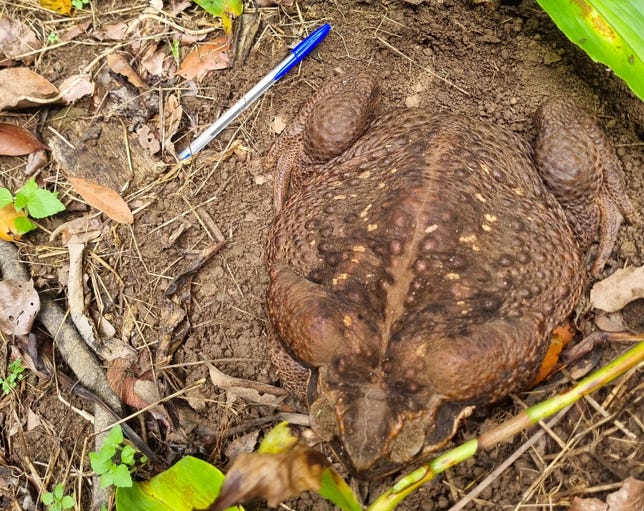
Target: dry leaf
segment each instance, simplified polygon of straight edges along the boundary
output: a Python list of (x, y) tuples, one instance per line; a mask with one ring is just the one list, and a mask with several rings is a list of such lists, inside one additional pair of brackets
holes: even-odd
[(95, 183), (82, 178), (69, 176), (68, 179), (73, 187), (84, 200), (90, 205), (101, 211), (114, 221), (125, 224), (132, 224), (134, 220), (132, 213), (127, 204), (122, 198), (119, 193), (110, 188)]
[(596, 498), (581, 498), (575, 497), (568, 511), (641, 511), (644, 507), (644, 482), (629, 476), (623, 483), (620, 489), (608, 495), (607, 495), (605, 504)]
[(166, 51), (162, 49), (157, 50), (156, 45), (152, 45), (145, 52), (141, 60), (142, 67), (150, 74), (154, 76), (160, 76), (164, 74), (163, 64), (166, 57)]
[(79, 99), (85, 96), (94, 94), (95, 84), (87, 76), (81, 75), (73, 75), (63, 80), (59, 87), (61, 97), (66, 104), (70, 104)]
[(77, 37), (86, 33), (92, 22), (90, 19), (86, 21), (78, 24), (74, 26), (65, 32), (60, 36), (60, 40), (66, 42), (74, 40)]
[(221, 37), (199, 45), (192, 51), (188, 55), (183, 61), (179, 69), (176, 74), (184, 78), (189, 80), (194, 78), (201, 79), (208, 71), (227, 68), (230, 64), (230, 57), (228, 53), (229, 47), (226, 37)]
[(121, 22), (116, 22), (103, 25), (100, 29), (93, 33), (94, 37), (100, 41), (106, 40), (121, 41), (124, 37), (127, 31), (128, 27), (127, 23)]
[(252, 381), (235, 378), (227, 375), (219, 370), (213, 364), (207, 364), (211, 381), (216, 386), (224, 390), (228, 393), (241, 398), (249, 402), (266, 405), (277, 406), (285, 399), (286, 395), (284, 389), (279, 388)]
[(175, 152), (172, 140), (178, 129), (182, 118), (183, 112), (178, 93), (167, 95), (167, 99), (164, 106), (164, 146), (166, 151)]
[(27, 26), (17, 20), (5, 15), (0, 15), (0, 55), (7, 59), (0, 59), (0, 66), (11, 65), (11, 61), (16, 60), (21, 60), (24, 64), (29, 65), (34, 62), (35, 56), (32, 52), (42, 49), (42, 45), (32, 30)]
[(7, 123), (0, 123), (0, 155), (15, 156), (29, 154), (39, 150), (50, 150), (47, 146), (41, 142), (29, 131), (19, 126)]
[(24, 174), (28, 176), (34, 175), (38, 171), (46, 166), (49, 162), (49, 155), (46, 150), (39, 150), (29, 154), (26, 165), (24, 170)]
[(40, 305), (39, 296), (33, 285), (33, 281), (21, 281), (13, 279), (8, 279), (4, 280), (0, 280), (0, 330), (7, 335), (26, 335), (30, 332), (34, 320), (40, 309)]
[(72, 238), (81, 242), (87, 243), (97, 238), (102, 232), (103, 224), (99, 218), (88, 216), (79, 217), (64, 223), (57, 227), (51, 234), (49, 239), (52, 241), (59, 235), (61, 236), (61, 241), (63, 245), (67, 245)]
[(37, 106), (41, 106), (58, 100), (58, 89), (43, 77), (24, 67), (0, 69), (0, 111), (9, 108), (21, 108)]
[(640, 298), (644, 298), (644, 266), (638, 267), (631, 267), (620, 269), (607, 278), (595, 284), (591, 290), (590, 295), (591, 306), (609, 312), (615, 312), (621, 309), (630, 302)]
[(107, 56), (107, 63), (110, 69), (114, 72), (122, 75), (126, 77), (130, 83), (136, 87), (143, 87), (145, 84), (141, 78), (132, 67), (121, 53), (114, 53)]
[(72, 5), (71, 0), (39, 0), (40, 5), (49, 10), (54, 11), (60, 14), (67, 15), (71, 14), (72, 9)]
[(161, 146), (160, 142), (157, 137), (147, 125), (142, 125), (136, 132), (139, 137), (139, 142), (141, 146), (149, 151), (152, 156), (161, 150)]
[(278, 115), (274, 117), (272, 122), (271, 123), (271, 128), (273, 132), (274, 133), (280, 135), (286, 126), (286, 123), (282, 117)]
[(260, 497), (267, 500), (269, 506), (274, 507), (281, 502), (308, 490), (320, 490), (322, 472), (328, 466), (328, 462), (322, 454), (308, 447), (297, 445), (293, 450), (276, 454), (256, 453), (242, 453), (233, 463), (225, 478), (218, 499), (210, 506), (209, 511), (221, 511), (234, 504), (246, 502), (255, 498)]
[(123, 358), (116, 358), (109, 361), (107, 367), (107, 378), (110, 385), (119, 398), (125, 403), (137, 409), (141, 409), (161, 400), (157, 387), (150, 379), (152, 375), (150, 371), (141, 372), (136, 361)]

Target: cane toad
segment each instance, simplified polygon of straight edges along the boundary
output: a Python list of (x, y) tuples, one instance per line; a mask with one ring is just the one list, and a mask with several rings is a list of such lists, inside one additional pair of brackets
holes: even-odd
[(273, 357), (284, 385), (307, 400), (313, 429), (330, 444), (350, 471), (361, 478), (372, 478), (392, 472), (444, 446), (474, 405), (492, 402), (526, 386), (536, 375), (548, 347), (550, 333), (572, 310), (581, 295), (586, 277), (585, 254), (599, 229), (599, 247), (591, 272), (598, 273), (608, 259), (623, 217), (633, 221), (637, 216), (623, 189), (620, 165), (607, 139), (590, 115), (564, 101), (549, 101), (536, 113), (537, 137), (534, 150), (521, 137), (497, 125), (457, 115), (408, 109), (370, 118), (377, 92), (371, 77), (337, 78), (315, 94), (267, 155), (266, 165), (276, 166), (275, 213), (266, 250), (270, 281), (266, 306), (276, 333)]

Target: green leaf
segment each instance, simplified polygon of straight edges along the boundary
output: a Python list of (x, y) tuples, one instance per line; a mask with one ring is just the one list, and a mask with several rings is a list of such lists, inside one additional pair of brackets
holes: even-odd
[(571, 41), (579, 46), (593, 59), (609, 66), (616, 75), (620, 76), (640, 99), (644, 100), (644, 9), (642, 9), (642, 0), (536, 0), (550, 16), (559, 28)]
[(14, 199), (12, 193), (6, 188), (0, 188), (0, 208), (12, 203)]
[(99, 475), (107, 473), (110, 468), (114, 466), (112, 458), (116, 451), (116, 447), (109, 445), (104, 445), (100, 451), (89, 453), (90, 464), (93, 471)]
[(133, 483), (128, 467), (122, 463), (118, 465), (112, 465), (108, 470), (108, 471), (101, 476), (100, 486), (104, 488), (113, 485), (118, 488), (123, 487), (131, 487)]
[(41, 495), (41, 502), (47, 506), (51, 505), (54, 501), (54, 496), (51, 492), (47, 492)]
[(361, 511), (363, 508), (354, 493), (345, 481), (336, 473), (331, 468), (327, 468), (322, 472), (321, 481), (321, 486), (318, 493), (335, 504), (343, 510), (348, 511)]
[(67, 495), (63, 497), (61, 502), (63, 510), (64, 509), (70, 509), (74, 507), (75, 503), (75, 502), (72, 496)]
[(279, 424), (269, 431), (261, 443), (258, 452), (270, 454), (281, 453), (289, 450), (298, 440), (296, 436), (291, 433), (288, 422), (284, 421)]
[[(108, 436), (105, 440), (104, 446), (110, 445), (116, 447), (120, 446), (124, 439), (124, 438), (121, 426), (117, 424), (111, 428), (109, 432)], [(111, 456), (115, 455), (113, 452)]]
[(41, 188), (37, 185), (34, 178), (30, 178), (16, 194), (15, 203), (15, 207), (20, 210), (25, 209), (32, 218), (44, 218), (52, 215), (64, 210), (64, 206), (57, 197), (56, 194)]
[(194, 0), (195, 3), (201, 7), (207, 12), (222, 19), (223, 28), (225, 33), (228, 34), (231, 32), (231, 16), (237, 16), (241, 15), (243, 8), (242, 0)]
[[(116, 488), (116, 511), (134, 510), (139, 511), (190, 511), (194, 508), (201, 509), (206, 508), (217, 498), (225, 476), (215, 467), (199, 459), (189, 456), (182, 459), (170, 468), (148, 481), (135, 482), (131, 488)], [(228, 510), (242, 510), (242, 507), (232, 507)]]
[(62, 484), (58, 483), (55, 488), (54, 491), (54, 496), (56, 501), (60, 501), (64, 495), (64, 489)]
[(121, 452), (121, 462), (125, 464), (130, 466), (134, 464), (134, 455), (136, 454), (136, 450), (130, 445), (125, 445)]
[(17, 234), (22, 235), (33, 230), (38, 227), (26, 217), (22, 216), (19, 216), (14, 219), (14, 224), (15, 230)]
[(34, 177), (28, 180), (16, 194), (14, 204), (17, 210), (21, 210), (26, 209), (29, 201), (39, 187), (36, 183)]

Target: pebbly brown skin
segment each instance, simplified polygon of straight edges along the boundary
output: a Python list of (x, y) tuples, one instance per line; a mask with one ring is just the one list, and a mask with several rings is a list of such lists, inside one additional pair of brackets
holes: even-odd
[(537, 113), (538, 136), (534, 151), (518, 136), (498, 126), (460, 116), (407, 109), (368, 120), (377, 95), (373, 79), (363, 76), (337, 79), (322, 89), (304, 106), (289, 131), (282, 135), (265, 159), (267, 165), (276, 167), (275, 215), (267, 246), (267, 263), (270, 279), (267, 301), (269, 315), (276, 333), (273, 357), (284, 385), (307, 400), (313, 429), (332, 446), (346, 467), (361, 479), (382, 476), (422, 458), (448, 443), (460, 421), (477, 404), (492, 402), (528, 384), (536, 375), (548, 346), (550, 333), (572, 310), (581, 295), (586, 277), (584, 255), (601, 226), (598, 255), (592, 272), (600, 272), (610, 254), (623, 215), (634, 222), (637, 216), (623, 190), (620, 165), (606, 138), (590, 115), (560, 100), (547, 103)]

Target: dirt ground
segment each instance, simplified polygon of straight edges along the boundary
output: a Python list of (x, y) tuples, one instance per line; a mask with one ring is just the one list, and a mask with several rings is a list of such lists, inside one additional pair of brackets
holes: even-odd
[[(96, 319), (99, 310), (115, 329), (114, 336), (155, 362), (154, 375), (162, 397), (179, 391), (179, 397), (165, 403), (181, 434), (146, 413), (128, 421), (162, 459), (142, 475), (152, 476), (185, 454), (195, 454), (225, 468), (234, 450), (255, 448), (255, 439), (277, 421), (275, 407), (250, 403), (211, 384), (208, 363), (231, 376), (277, 385), (267, 354), (267, 317), (264, 306), (267, 278), (263, 264), (263, 245), (272, 212), (272, 176), (261, 164), (282, 123), (290, 122), (301, 103), (332, 76), (366, 70), (378, 77), (382, 88), (381, 110), (404, 106), (462, 113), (499, 124), (532, 138), (531, 115), (546, 98), (563, 96), (598, 114), (624, 165), (627, 187), (637, 209), (644, 211), (644, 106), (602, 65), (594, 64), (561, 34), (533, 0), (501, 2), (499, 7), (457, 0), (429, 0), (415, 5), (401, 1), (305, 0), (288, 7), (247, 8), (244, 24), (260, 23), (246, 58), (237, 58), (230, 68), (210, 72), (200, 83), (170, 76), (146, 76), (138, 88), (100, 64), (91, 69), (98, 91), (74, 104), (80, 111), (76, 128), (58, 119), (62, 106), (0, 115), (0, 119), (40, 131), (49, 145), (57, 146), (49, 126), (77, 141), (98, 125), (102, 142), (85, 146), (84, 170), (119, 188), (128, 183), (123, 195), (135, 214), (131, 228), (100, 217), (106, 227), (99, 238), (86, 244), (86, 306)], [(487, 489), (463, 509), (565, 509), (575, 495), (602, 498), (629, 476), (642, 478), (641, 378), (631, 374), (593, 395), (608, 415), (604, 417), (586, 401), (576, 405), (555, 427), (493, 481)], [(93, 410), (92, 405), (50, 379), (29, 372), (13, 393), (0, 397), (0, 509), (34, 509), (41, 483), (50, 488), (64, 480), (67, 490), (81, 496), (80, 509), (88, 509), (91, 479), (85, 449), (93, 449), (93, 427), (76, 409)], [(6, 3), (0, 10), (29, 24), (44, 40), (53, 30), (60, 34), (82, 21), (90, 22), (84, 35), (41, 52), (32, 68), (55, 83), (83, 69), (106, 50), (117, 47), (136, 66), (144, 49), (128, 41), (97, 41), (91, 31), (116, 21), (130, 22), (146, 12), (148, 1), (92, 0), (91, 8), (70, 19), (35, 8), (35, 2), (19, 0)], [(288, 45), (324, 22), (332, 25), (331, 33), (315, 53), (282, 80), (191, 163), (177, 169), (170, 149), (150, 156), (141, 146), (137, 132), (143, 125), (156, 126), (170, 95), (179, 98), (184, 114), (172, 142), (179, 149), (251, 87), (286, 55)], [(533, 430), (452, 469), (403, 503), (399, 509), (448, 510), (537, 431)], [(42, 232), (27, 236), (18, 245), (40, 291), (56, 298), (65, 308), (68, 255), (63, 242)], [(531, 404), (564, 387), (547, 383), (541, 388), (475, 412), (454, 440), (469, 439), (521, 410), (520, 400)], [(58, 188), (69, 211), (41, 223), (48, 230), (87, 211), (65, 180), (80, 156), (66, 160), (60, 147), (38, 179)], [(605, 275), (622, 266), (644, 264), (644, 232), (642, 226), (625, 225)], [(227, 241), (172, 298), (164, 294), (172, 280), (222, 238)], [(25, 158), (1, 157), (0, 185), (15, 189), (24, 181)], [(320, 510), (333, 508), (313, 494), (290, 500), (283, 509)], [(623, 310), (624, 321), (631, 329), (644, 329), (641, 300)], [(354, 484), (366, 501), (375, 498), (391, 481)], [(0, 347), (1, 375), (20, 343), (5, 336)], [(201, 11), (190, 8), (172, 21), (181, 27), (205, 19)], [(162, 24), (156, 41), (170, 53), (171, 25)], [(172, 358), (161, 363), (156, 346), (176, 341)], [(602, 347), (602, 362), (615, 357), (625, 346)], [(593, 313), (585, 313), (579, 321), (587, 330), (592, 326)], [(188, 311), (183, 321), (171, 322), (177, 309)], [(123, 154), (138, 153), (131, 169)], [(56, 371), (73, 374), (60, 360)], [(261, 502), (245, 509), (265, 509)]]

